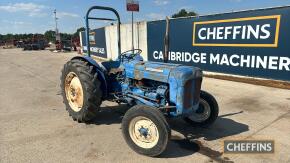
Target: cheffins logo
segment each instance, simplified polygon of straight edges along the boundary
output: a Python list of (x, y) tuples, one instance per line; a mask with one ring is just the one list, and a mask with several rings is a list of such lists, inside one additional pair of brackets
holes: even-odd
[(250, 17), (244, 18), (239, 18), (222, 20), (218, 20), (197, 22), (193, 22), (193, 46), (213, 46), (236, 47), (278, 47), (279, 34), (280, 26), (281, 15), (271, 15), (269, 16)]

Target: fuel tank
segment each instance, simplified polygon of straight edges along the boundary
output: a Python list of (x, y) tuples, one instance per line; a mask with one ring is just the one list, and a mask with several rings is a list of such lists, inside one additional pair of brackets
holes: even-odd
[(170, 103), (176, 105), (176, 112), (172, 113), (173, 116), (184, 115), (190, 115), (193, 111), (197, 109), (199, 101), (199, 96), (201, 87), (202, 77), (202, 73), (201, 69), (194, 67), (190, 66), (186, 66), (178, 64), (165, 63), (153, 62), (148, 62), (132, 61), (124, 64), (126, 76), (128, 78), (139, 80), (146, 79), (167, 83), (169, 84), (169, 93)]

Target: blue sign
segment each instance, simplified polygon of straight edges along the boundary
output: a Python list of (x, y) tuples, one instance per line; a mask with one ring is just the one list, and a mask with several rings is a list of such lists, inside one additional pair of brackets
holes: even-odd
[[(89, 40), (91, 47), (90, 46), (91, 54), (91, 55), (98, 56), (98, 57), (107, 58), (106, 46), (105, 29), (106, 28), (98, 28), (100, 29), (95, 29), (90, 31)], [(86, 40), (86, 36), (85, 32), (82, 32), (82, 37), (83, 51), (85, 52), (87, 51)]]
[[(290, 6), (284, 7), (263, 9), (205, 16), (174, 19), (170, 19), (169, 46), (169, 62), (199, 67), (207, 71), (246, 76), (257, 77), (280, 80), (290, 81)], [(164, 20), (160, 21), (147, 22), (148, 59), (151, 61), (163, 62), (164, 42), (164, 37), (167, 23)]]

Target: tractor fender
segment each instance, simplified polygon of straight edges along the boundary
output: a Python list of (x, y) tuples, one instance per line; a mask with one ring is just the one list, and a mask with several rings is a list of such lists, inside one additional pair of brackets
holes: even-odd
[(101, 83), (101, 88), (103, 92), (103, 98), (107, 97), (108, 93), (108, 87), (106, 79), (104, 72), (104, 68), (101, 67), (100, 64), (95, 61), (95, 60), (88, 56), (77, 56), (75, 57), (74, 57), (70, 60), (78, 59), (89, 62), (89, 63), (95, 67), (95, 69), (98, 73), (98, 79), (101, 81), (102, 85)]

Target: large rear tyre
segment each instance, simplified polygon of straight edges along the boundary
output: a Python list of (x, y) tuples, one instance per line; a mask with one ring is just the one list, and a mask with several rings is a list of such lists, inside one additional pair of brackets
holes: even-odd
[(207, 127), (213, 124), (217, 118), (219, 113), (219, 109), (218, 104), (215, 98), (210, 94), (204, 91), (201, 91), (200, 96), (200, 102), (198, 110), (192, 115), (188, 117), (184, 118), (185, 121), (193, 126), (198, 127)]
[(171, 131), (169, 126), (163, 114), (156, 108), (151, 107), (143, 105), (136, 105), (127, 111), (122, 121), (122, 130), (123, 136), (125, 140), (131, 149), (140, 154), (150, 156), (152, 157), (160, 155), (166, 148), (171, 135)]
[(102, 100), (102, 91), (100, 87), (101, 84), (97, 77), (97, 73), (93, 66), (85, 61), (78, 59), (73, 59), (65, 64), (63, 69), (61, 77), (61, 88), (63, 99), (64, 104), (66, 105), (66, 109), (71, 117), (76, 121), (81, 122), (86, 122), (94, 118), (99, 110), (99, 106), (101, 105)]

